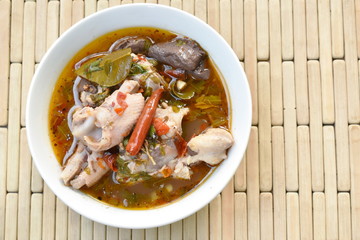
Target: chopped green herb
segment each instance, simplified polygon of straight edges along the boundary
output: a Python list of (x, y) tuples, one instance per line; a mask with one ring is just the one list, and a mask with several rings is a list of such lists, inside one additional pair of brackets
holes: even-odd
[(146, 72), (146, 70), (140, 65), (136, 63), (133, 63), (131, 67), (130, 72), (129, 74), (132, 75), (142, 74)]
[(221, 104), (221, 99), (219, 96), (211, 95), (207, 96), (203, 95), (196, 99), (196, 102), (195, 107), (201, 109), (206, 109), (220, 106)]

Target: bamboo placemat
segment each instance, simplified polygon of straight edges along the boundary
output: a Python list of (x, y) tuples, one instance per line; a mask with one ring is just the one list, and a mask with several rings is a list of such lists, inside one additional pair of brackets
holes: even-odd
[(169, 5), (182, 9), (206, 21), (230, 43), (244, 66), (251, 87), (253, 103), (253, 124), (249, 145), (243, 162), (230, 183), (209, 205), (186, 219), (164, 227), (142, 230), (118, 229), (93, 222), (75, 213), (57, 199), (42, 180), (32, 163), (27, 144), (24, 114), (28, 89), (35, 68), (48, 48), (66, 29), (79, 20), (99, 10), (120, 4), (146, 1), (142, 0), (59, 0), (48, 1), (0, 0), (0, 214), (0, 239), (200, 239), (360, 239), (360, 94), (359, 90), (360, 44), (360, 1), (356, 0), (149, 0), (145, 2)]

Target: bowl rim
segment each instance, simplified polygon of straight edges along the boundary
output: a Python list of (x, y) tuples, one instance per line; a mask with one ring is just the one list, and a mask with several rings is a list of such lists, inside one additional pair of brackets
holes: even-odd
[[(46, 183), (59, 199), (72, 209), (82, 215), (90, 219), (110, 226), (136, 229), (143, 228), (158, 227), (175, 222), (189, 216), (202, 208), (217, 196), (232, 178), (244, 155), (250, 134), (252, 113), (251, 98), (248, 81), (241, 65), (236, 55), (224, 38), (206, 23), (193, 15), (181, 10), (168, 6), (156, 4), (142, 3), (136, 3), (112, 7), (95, 13), (81, 20), (70, 28), (59, 37), (46, 52), (36, 70), (30, 85), (27, 99), (26, 114), (26, 120), (28, 144), (36, 166), (40, 174)], [(192, 190), (184, 196), (168, 204), (155, 208), (143, 210), (128, 210), (110, 206), (103, 203), (99, 208), (103, 210), (104, 214), (97, 211), (95, 216), (94, 213), (86, 211), (84, 207), (72, 200), (69, 196), (79, 199), (82, 197), (85, 205), (97, 207), (99, 201), (80, 192), (65, 186), (63, 187), (68, 189), (61, 189), (53, 182), (40, 164), (41, 159), (47, 156), (41, 156), (39, 148), (36, 144), (37, 133), (34, 127), (36, 118), (31, 112), (33, 104), (36, 98), (34, 91), (41, 81), (40, 77), (42, 70), (46, 64), (47, 60), (59, 46), (62, 41), (70, 36), (80, 28), (87, 25), (87, 22), (120, 11), (129, 11), (138, 8), (154, 8), (158, 11), (170, 12), (176, 15), (184, 18), (188, 18), (203, 28), (226, 48), (228, 56), (232, 57), (231, 61), (237, 60), (237, 69), (241, 83), (244, 88), (244, 97), (247, 102), (245, 106), (247, 116), (243, 116), (245, 124), (242, 140), (242, 145), (237, 148), (237, 156), (239, 159), (234, 169), (228, 169), (228, 173), (220, 179), (219, 184), (207, 188), (208, 196), (198, 196), (200, 191), (204, 186), (214, 175), (214, 173), (203, 183)], [(135, 220), (140, 217), (148, 217), (141, 213), (150, 214), (154, 213), (159, 216), (156, 220), (145, 222)], [(115, 223), (113, 221), (116, 217), (112, 214), (128, 214), (131, 212), (129, 216), (135, 218)], [(189, 201), (195, 199), (195, 195), (204, 202), (199, 203), (195, 202), (190, 211), (186, 208)], [(164, 211), (168, 211), (176, 215), (172, 215), (167, 218)], [(213, 172), (217, 172), (229, 157)], [(174, 205), (178, 205), (180, 209), (175, 209)], [(74, 56), (81, 48), (71, 55)], [(226, 85), (231, 84), (225, 80)], [(229, 99), (231, 94), (227, 91)], [(70, 193), (75, 191), (77, 195)], [(234, 107), (234, 102), (230, 104)], [(236, 123), (232, 121), (232, 126)], [(85, 47), (88, 43), (83, 44)], [(165, 29), (170, 31), (172, 29)], [(48, 141), (50, 142), (49, 136)]]

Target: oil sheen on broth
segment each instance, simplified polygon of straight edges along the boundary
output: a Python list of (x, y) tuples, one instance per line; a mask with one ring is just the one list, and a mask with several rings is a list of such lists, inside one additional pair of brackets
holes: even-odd
[[(81, 191), (101, 201), (114, 206), (130, 209), (143, 209), (156, 207), (173, 201), (183, 196), (188, 193), (206, 179), (216, 166), (210, 165), (202, 161), (190, 165), (192, 174), (190, 179), (182, 179), (171, 177), (150, 177), (143, 181), (128, 183), (119, 183), (114, 177), (114, 171), (109, 171), (96, 183), (90, 187), (84, 186), (80, 188)], [(60, 76), (54, 89), (50, 105), (49, 123), (50, 137), (55, 154), (61, 166), (66, 151), (70, 148), (73, 138), (72, 134), (68, 127), (67, 116), (70, 108), (74, 105), (73, 90), (74, 81), (77, 76), (74, 70), (74, 65), (83, 58), (94, 53), (107, 51), (112, 44), (117, 40), (126, 36), (150, 37), (156, 43), (170, 41), (178, 36), (173, 33), (159, 29), (142, 27), (119, 30), (109, 33), (93, 41), (77, 53), (66, 66)], [(177, 108), (188, 107), (190, 112), (185, 116), (182, 123), (183, 129), (183, 138), (188, 141), (207, 127), (215, 127), (225, 129), (229, 129), (229, 121), (228, 104), (225, 91), (219, 74), (208, 56), (206, 60), (206, 66), (210, 71), (210, 77), (206, 80), (200, 80), (194, 79), (194, 87), (199, 89), (191, 99), (184, 100), (177, 97), (172, 94), (167, 90), (164, 91), (159, 104), (166, 103)], [(199, 96), (216, 96), (222, 101), (213, 108), (208, 108), (200, 109), (196, 107), (199, 100)], [(164, 73), (168, 66), (159, 62), (155, 67), (168, 83), (173, 79)], [(115, 146), (110, 150), (111, 154), (117, 151)]]

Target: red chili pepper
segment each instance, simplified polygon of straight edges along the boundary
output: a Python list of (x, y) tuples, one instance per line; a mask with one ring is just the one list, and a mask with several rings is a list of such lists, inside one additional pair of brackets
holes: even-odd
[(105, 155), (103, 159), (111, 170), (115, 172), (119, 171), (118, 170), (116, 162), (117, 155), (115, 154), (107, 154), (109, 155)]

